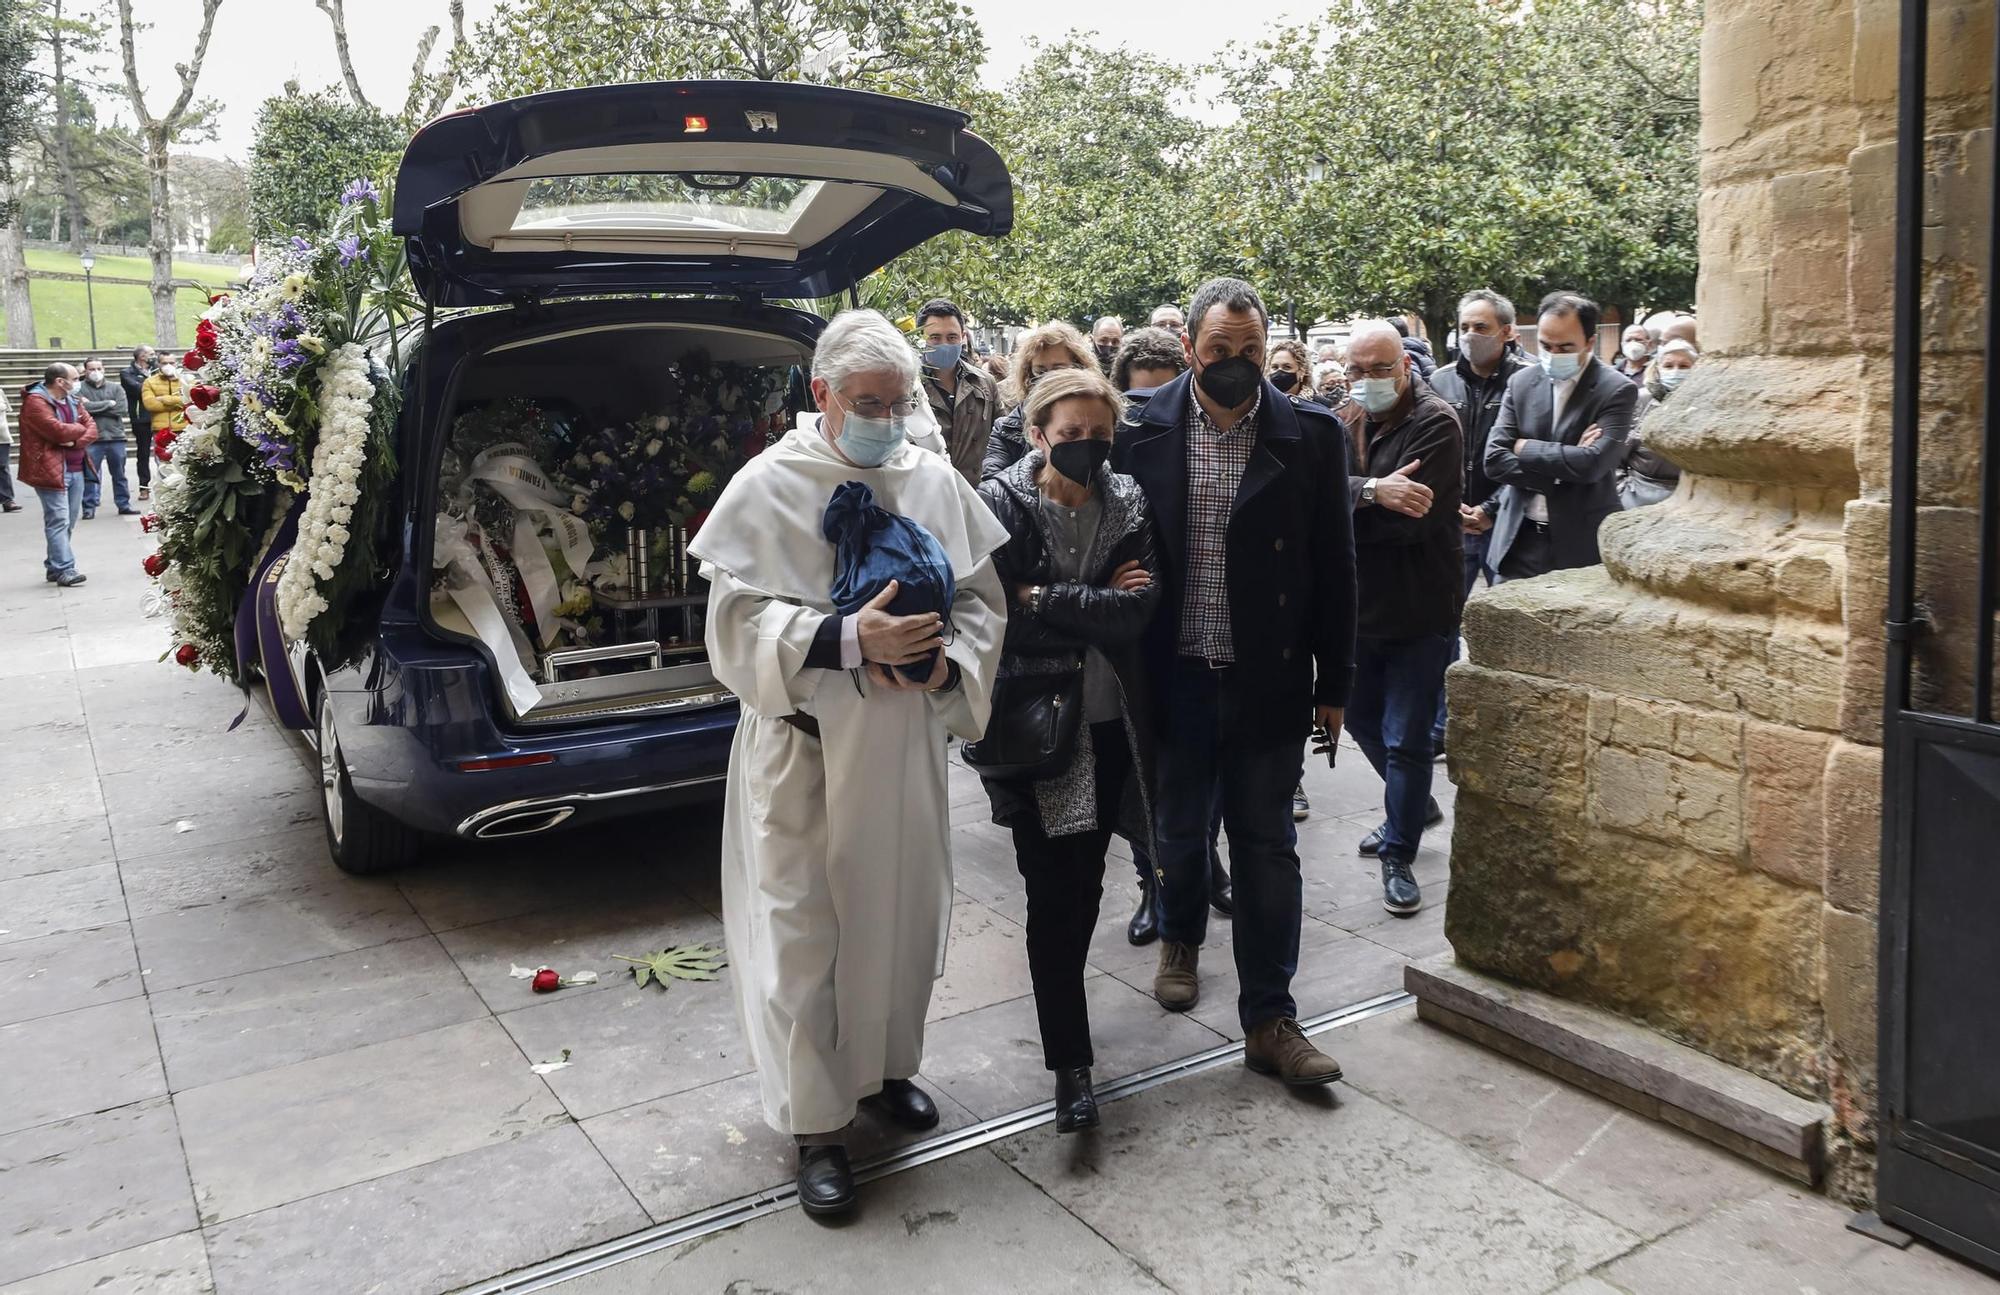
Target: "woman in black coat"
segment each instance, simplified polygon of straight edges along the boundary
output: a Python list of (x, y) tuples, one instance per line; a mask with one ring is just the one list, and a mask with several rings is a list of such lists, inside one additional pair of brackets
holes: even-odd
[[(1027, 946), (1046, 1065), (1056, 1074), (1057, 1129), (1069, 1133), (1099, 1122), (1089, 1069), (1093, 1061), (1084, 988), (1085, 962), (1099, 910), (1107, 845), (1114, 832), (1149, 843), (1151, 744), (1137, 646), (1159, 602), (1153, 530), (1143, 494), (1131, 479), (1105, 467), (1123, 401), (1095, 368), (1051, 372), (1035, 385), (1023, 409), (1029, 454), (978, 488), (1011, 537), (993, 559), (1010, 596), (1009, 617), (987, 735), (965, 749), (966, 761), (985, 778), (995, 822), (1010, 829), (1027, 891)], [(1028, 751), (1044, 753), (1037, 767), (1025, 772), (1017, 760)]]

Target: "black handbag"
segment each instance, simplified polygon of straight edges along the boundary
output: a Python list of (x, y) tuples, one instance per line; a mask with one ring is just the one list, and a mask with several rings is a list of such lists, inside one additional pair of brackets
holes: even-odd
[(1008, 675), (996, 680), (991, 721), (983, 737), (963, 747), (964, 761), (984, 778), (1041, 780), (1061, 772), (1073, 754), (1082, 716), (1083, 673), (1080, 668), (1057, 673)]

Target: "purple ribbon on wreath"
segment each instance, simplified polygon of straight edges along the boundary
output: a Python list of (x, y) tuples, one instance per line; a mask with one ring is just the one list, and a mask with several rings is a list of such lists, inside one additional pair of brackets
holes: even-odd
[[(312, 723), (282, 655), (283, 638), (277, 617), (274, 564), (292, 549), (305, 496), (294, 497), (271, 545), (257, 565), (239, 603), (234, 624), (234, 643), (239, 679), (245, 678), (252, 662), (262, 664), (273, 706), (279, 721), (287, 727), (306, 728)], [(260, 645), (280, 648), (277, 667), (263, 657)], [(228, 727), (231, 732), (248, 716), (247, 684), (246, 705)]]

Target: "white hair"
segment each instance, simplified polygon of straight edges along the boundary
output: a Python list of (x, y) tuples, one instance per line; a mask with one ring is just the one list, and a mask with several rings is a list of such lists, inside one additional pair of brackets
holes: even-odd
[(1683, 339), (1674, 339), (1665, 343), (1660, 349), (1656, 358), (1662, 359), (1666, 356), (1672, 354), (1687, 354), (1691, 360), (1699, 360), (1699, 353), (1695, 346)]
[(850, 379), (860, 374), (894, 372), (906, 390), (915, 390), (919, 376), (917, 354), (901, 332), (881, 313), (867, 309), (851, 309), (837, 314), (818, 339), (812, 362), (812, 377), (825, 380), (834, 390), (841, 390)]

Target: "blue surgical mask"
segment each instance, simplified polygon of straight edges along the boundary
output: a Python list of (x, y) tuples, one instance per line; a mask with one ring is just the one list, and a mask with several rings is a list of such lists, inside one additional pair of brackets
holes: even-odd
[(1544, 371), (1555, 381), (1566, 381), (1574, 378), (1580, 373), (1584, 357), (1577, 354), (1555, 354), (1545, 350), (1539, 353), (1539, 362)]
[(1380, 415), (1394, 406), (1399, 397), (1395, 377), (1385, 378), (1364, 378), (1353, 381), (1349, 394), (1371, 414)]
[(925, 349), (922, 353), (925, 365), (936, 372), (944, 372), (952, 370), (960, 363), (963, 353), (963, 345), (957, 343), (936, 345)]
[(1663, 387), (1670, 390), (1676, 388), (1691, 373), (1691, 369), (1675, 368), (1673, 369), (1661, 369), (1659, 373), (1660, 381)]
[(867, 467), (879, 466), (892, 456), (907, 438), (907, 419), (902, 417), (867, 418), (856, 414), (842, 402), (843, 420), (835, 441), (841, 452), (856, 465)]

